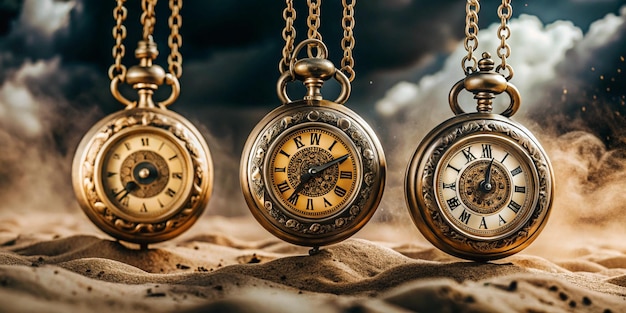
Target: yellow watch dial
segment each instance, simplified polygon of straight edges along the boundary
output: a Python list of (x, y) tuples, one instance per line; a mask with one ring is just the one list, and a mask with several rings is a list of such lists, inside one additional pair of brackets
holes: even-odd
[(437, 173), (435, 191), (439, 205), (447, 219), (460, 231), (467, 235), (483, 239), (489, 239), (518, 230), (528, 218), (528, 213), (532, 210), (534, 203), (535, 186), (532, 181), (533, 174), (527, 160), (515, 145), (504, 140), (499, 140), (492, 137), (482, 136), (453, 147), (443, 156)]
[(267, 168), (269, 180), (268, 184), (274, 198), (291, 213), (300, 217), (315, 219), (328, 217), (342, 210), (354, 197), (360, 181), (360, 159), (353, 144), (342, 134), (327, 126), (313, 124), (293, 131), (282, 137), (272, 149)]
[(100, 169), (101, 191), (104, 197), (112, 204), (111, 208), (116, 209), (120, 215), (134, 221), (153, 221), (157, 219), (166, 217), (171, 213), (179, 208), (180, 203), (185, 200), (190, 184), (188, 180), (192, 179), (186, 151), (167, 133), (158, 131), (138, 131), (124, 134), (116, 139), (104, 153)]

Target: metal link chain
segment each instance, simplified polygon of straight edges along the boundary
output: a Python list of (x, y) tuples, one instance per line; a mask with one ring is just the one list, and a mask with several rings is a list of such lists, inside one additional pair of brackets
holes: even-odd
[(113, 28), (112, 33), (115, 40), (115, 44), (112, 50), (112, 54), (114, 59), (114, 64), (109, 67), (108, 75), (111, 80), (118, 76), (121, 79), (125, 78), (127, 69), (121, 62), (125, 54), (126, 49), (122, 42), (127, 37), (127, 32), (126, 28), (123, 24), (127, 16), (127, 10), (124, 6), (125, 0), (117, 0), (117, 6), (113, 10), (113, 16), (116, 21), (116, 24)]
[(496, 71), (498, 73), (506, 68), (509, 74), (506, 78), (508, 82), (514, 75), (513, 67), (509, 64), (507, 64), (507, 59), (511, 54), (511, 49), (506, 40), (510, 38), (511, 32), (508, 23), (512, 15), (512, 11), (511, 0), (502, 0), (502, 4), (498, 8), (498, 15), (501, 20), (501, 25), (499, 26), (497, 35), (501, 42), (499, 47), (497, 51), (497, 55), (501, 58), (501, 64), (497, 66)]
[[(125, 0), (117, 0), (117, 6), (113, 9), (113, 14), (116, 24), (113, 28), (112, 33), (115, 43), (112, 52), (114, 59), (114, 64), (109, 67), (108, 74), (111, 80), (118, 76), (124, 82), (127, 70), (126, 66), (121, 63), (126, 51), (123, 41), (127, 35), (127, 29), (123, 24), (127, 16), (127, 10), (124, 6)], [(182, 56), (178, 49), (182, 46), (182, 37), (178, 31), (182, 25), (182, 18), (179, 11), (182, 7), (182, 0), (170, 0), (169, 5), (172, 13), (168, 21), (171, 32), (168, 38), (168, 42), (171, 52), (168, 58), (169, 72), (179, 78), (182, 74)], [(153, 33), (156, 22), (155, 11), (157, 0), (142, 0), (142, 8), (141, 23), (143, 26), (143, 40), (148, 40)]]
[(141, 4), (143, 12), (140, 19), (143, 26), (143, 40), (149, 40), (149, 37), (153, 34), (154, 30), (154, 25), (156, 24), (155, 9), (156, 4), (158, 0), (142, 0)]
[(168, 20), (168, 23), (171, 30), (168, 40), (168, 45), (170, 49), (170, 54), (168, 57), (169, 72), (179, 78), (182, 76), (182, 56), (178, 49), (182, 46), (182, 37), (179, 32), (179, 30), (182, 26), (182, 16), (179, 14), (183, 4), (183, 0), (170, 0), (169, 7), (171, 11), (171, 15)]
[[(308, 39), (316, 39), (322, 41), (322, 36), (318, 31), (321, 22), (320, 17), (320, 9), (322, 0), (307, 0), (307, 4), (309, 9), (309, 14), (307, 18), (308, 34)], [(311, 59), (317, 55), (312, 52), (317, 47), (314, 45), (308, 45), (307, 50), (308, 55)], [(319, 57), (319, 48), (317, 54)]]
[(343, 48), (344, 53), (343, 57), (341, 61), (341, 70), (346, 73), (350, 82), (354, 80), (355, 76), (354, 65), (354, 60), (352, 52), (355, 46), (355, 40), (353, 30), (355, 24), (354, 11), (354, 7), (356, 3), (356, 0), (353, 0), (348, 3), (349, 0), (342, 0), (343, 7), (343, 11), (342, 26), (344, 30), (344, 36), (341, 42), (342, 50)]
[[(464, 47), (468, 53), (461, 61), (462, 68), (466, 75), (468, 75), (477, 70), (478, 63), (477, 59), (474, 55), (474, 53), (478, 47), (478, 34), (479, 30), (478, 21), (478, 14), (480, 10), (480, 5), (478, 0), (467, 0), (466, 9), (465, 36)], [(469, 66), (467, 62), (471, 62)]]
[(281, 74), (289, 70), (291, 54), (294, 49), (295, 39), (296, 35), (296, 31), (294, 27), (294, 22), (296, 19), (296, 12), (293, 6), (293, 0), (286, 0), (286, 7), (283, 11), (282, 15), (286, 23), (285, 27), (282, 32), (282, 36), (285, 41), (285, 45), (282, 51), (282, 58), (279, 64), (279, 70)]

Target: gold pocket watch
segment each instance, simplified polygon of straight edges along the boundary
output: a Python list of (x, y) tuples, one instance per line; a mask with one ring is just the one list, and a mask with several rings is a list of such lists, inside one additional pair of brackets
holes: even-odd
[[(277, 91), (283, 105), (266, 115), (251, 133), (245, 145), (241, 163), (240, 179), (243, 193), (250, 211), (261, 225), (278, 238), (297, 245), (313, 247), (311, 254), (317, 252), (319, 246), (331, 244), (348, 238), (364, 226), (374, 213), (383, 193), (386, 164), (382, 148), (374, 132), (360, 116), (342, 105), (348, 98), (351, 90), (349, 78), (334, 66), (327, 58), (327, 48), (319, 39), (309, 38), (301, 43), (283, 59), (280, 64), (288, 64), (277, 84)], [(343, 87), (337, 101), (324, 100), (320, 93), (323, 83), (334, 77)], [(286, 83), (294, 80), (301, 80), (307, 88), (307, 95), (303, 100), (293, 101), (287, 96)], [(299, 60), (295, 58), (305, 46), (317, 48), (318, 52), (314, 58), (309, 51), (309, 57)]]
[[(539, 234), (547, 222), (553, 198), (554, 176), (548, 157), (535, 137), (523, 126), (509, 119), (519, 108), (521, 100), (518, 90), (508, 80), (513, 76), (512, 67), (504, 62), (497, 69), (507, 68), (511, 74), (507, 78), (493, 70), (495, 65), (489, 54), (484, 53), (482, 59), (477, 62), (478, 71), (467, 68), (466, 77), (453, 86), (449, 98), (450, 106), (456, 116), (444, 122), (428, 133), (418, 147), (409, 164), (406, 174), (405, 190), (408, 207), (414, 222), (425, 237), (441, 250), (457, 257), (476, 260), (489, 260), (501, 258), (517, 253), (529, 245)], [(478, 104), (476, 113), (465, 113), (458, 101), (459, 93), (464, 89), (473, 93)], [(510, 98), (510, 106), (500, 114), (492, 113), (492, 100), (500, 93), (507, 93)], [(469, 55), (462, 63), (473, 59), (469, 46)], [(502, 16), (505, 27), (507, 18)]]
[[(126, 109), (107, 116), (94, 125), (81, 140), (73, 161), (73, 185), (79, 204), (91, 221), (103, 231), (120, 240), (145, 245), (170, 239), (182, 233), (194, 224), (206, 207), (212, 190), (213, 171), (210, 151), (200, 132), (185, 118), (166, 108), (178, 98), (180, 90), (178, 79), (181, 73), (180, 62), (170, 65), (170, 71), (177, 74), (166, 73), (160, 66), (151, 64), (158, 54), (149, 26), (144, 31), (144, 39), (140, 41), (136, 53), (141, 65), (131, 67), (127, 72), (121, 63), (123, 52), (115, 54), (116, 62), (111, 68), (111, 91), (117, 100), (126, 105)], [(154, 103), (152, 93), (163, 83), (171, 85), (172, 93), (164, 102)], [(129, 101), (118, 90), (120, 82), (126, 82), (139, 92), (138, 101)], [(118, 1), (118, 6), (115, 10), (118, 21), (116, 28), (123, 27), (122, 22), (126, 14), (122, 1)], [(155, 1), (143, 1), (148, 22), (153, 14)], [(172, 14), (176, 21), (181, 22), (176, 9)], [(178, 36), (176, 26), (172, 28), (174, 36)], [(116, 37), (120, 46), (122, 37)], [(119, 36), (123, 31), (113, 31)], [(172, 51), (178, 54), (176, 45)], [(172, 42), (180, 43), (180, 38)], [(124, 51), (116, 47), (114, 51)]]

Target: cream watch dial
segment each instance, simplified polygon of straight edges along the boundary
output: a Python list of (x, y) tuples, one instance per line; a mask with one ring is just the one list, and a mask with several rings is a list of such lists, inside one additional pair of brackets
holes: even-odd
[(451, 148), (443, 157), (438, 169), (436, 192), (438, 202), (446, 217), (459, 231), (476, 238), (487, 239), (492, 239), (512, 231), (518, 230), (528, 217), (529, 210), (533, 207), (535, 187), (531, 178), (534, 174), (528, 164), (528, 158), (523, 156), (513, 144), (496, 138), (483, 137), (468, 142)]
[(343, 209), (354, 198), (361, 174), (359, 157), (354, 146), (339, 130), (318, 124), (308, 126), (288, 133), (273, 147), (267, 168), (270, 172), (268, 176), (272, 194), (290, 213), (303, 218), (322, 218), (327, 217)]
[(104, 153), (101, 167), (102, 195), (112, 204), (111, 208), (116, 209), (120, 215), (132, 220), (142, 221), (157, 218), (167, 217), (180, 203), (190, 186), (189, 159), (186, 152), (180, 146), (170, 135), (155, 131), (147, 132), (131, 132), (118, 137)]

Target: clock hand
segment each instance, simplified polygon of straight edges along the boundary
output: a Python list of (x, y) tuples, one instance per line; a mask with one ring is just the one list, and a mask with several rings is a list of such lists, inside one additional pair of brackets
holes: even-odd
[(493, 187), (491, 183), (491, 171), (494, 160), (493, 158), (486, 169), (485, 179), (484, 181), (480, 183), (480, 188), (483, 189), (484, 192), (489, 192), (491, 191)]
[(309, 172), (314, 175), (321, 173), (321, 172), (330, 167), (336, 164), (344, 162), (344, 161), (351, 155), (347, 154), (321, 165), (315, 166), (309, 169)]
[(117, 200), (120, 201), (126, 197), (129, 193), (133, 191), (139, 187), (134, 181), (130, 181), (125, 185), (124, 189), (114, 195), (117, 199), (117, 196), (123, 193), (123, 195)]

